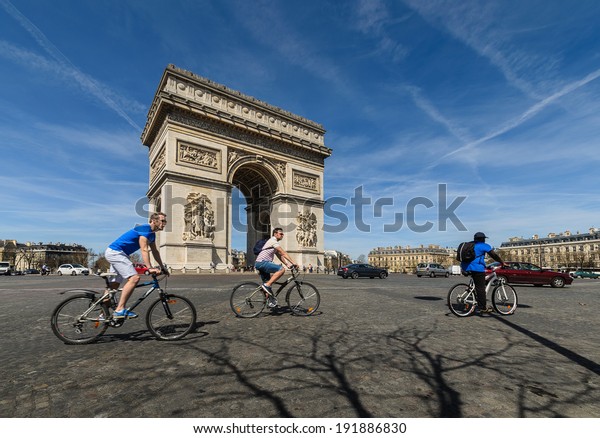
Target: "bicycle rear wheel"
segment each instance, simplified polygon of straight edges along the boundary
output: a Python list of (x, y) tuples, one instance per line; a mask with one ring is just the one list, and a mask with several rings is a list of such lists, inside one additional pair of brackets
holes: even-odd
[(81, 316), (92, 307), (97, 298), (91, 295), (85, 295), (73, 296), (65, 300), (58, 305), (52, 313), (51, 322), (51, 326), (54, 333), (58, 338), (67, 344), (86, 344), (91, 343), (104, 334), (108, 327), (107, 321), (109, 313), (108, 305), (105, 309), (100, 305), (96, 305), (85, 317)]
[(195, 328), (196, 320), (196, 310), (191, 301), (184, 297), (172, 294), (168, 294), (164, 298), (160, 298), (151, 305), (146, 315), (146, 323), (149, 330), (153, 336), (159, 340), (163, 340), (168, 341), (181, 339), (189, 333)]
[(244, 318), (249, 318), (254, 317), (260, 314), (266, 305), (266, 298), (265, 294), (257, 283), (251, 282), (238, 284), (233, 290), (230, 299), (230, 305), (233, 312), (238, 316)]
[(517, 307), (518, 303), (518, 299), (517, 294), (514, 288), (508, 284), (502, 283), (494, 288), (492, 295), (492, 304), (495, 310), (499, 313), (503, 315), (509, 315), (514, 313)]
[(476, 299), (475, 294), (468, 284), (457, 284), (451, 288), (448, 294), (447, 301), (448, 306), (451, 312), (457, 316), (462, 317), (466, 317), (473, 313), (476, 305)]
[(302, 283), (296, 283), (289, 288), (286, 295), (286, 301), (292, 313), (302, 316), (308, 316), (313, 314), (318, 309), (320, 302), (320, 295), (316, 287), (309, 283), (304, 282)]

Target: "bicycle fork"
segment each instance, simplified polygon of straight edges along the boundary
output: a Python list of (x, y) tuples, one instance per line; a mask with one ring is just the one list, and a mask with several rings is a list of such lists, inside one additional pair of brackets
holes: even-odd
[(169, 320), (173, 320), (173, 316), (170, 310), (169, 304), (169, 300), (167, 295), (161, 292), (160, 296), (162, 305), (165, 311), (166, 316)]

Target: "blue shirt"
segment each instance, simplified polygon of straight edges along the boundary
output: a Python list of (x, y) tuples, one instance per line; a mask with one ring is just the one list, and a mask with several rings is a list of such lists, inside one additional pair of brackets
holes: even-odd
[(109, 245), (109, 248), (118, 251), (122, 251), (126, 254), (129, 255), (140, 249), (139, 239), (141, 235), (147, 238), (149, 242), (155, 242), (155, 234), (152, 230), (150, 224), (144, 224), (137, 226), (123, 234), (119, 238)]
[(472, 262), (468, 263), (461, 263), (461, 268), (463, 271), (480, 272), (485, 272), (486, 265), (485, 264), (485, 255), (494, 249), (490, 245), (484, 242), (476, 242), (474, 246), (475, 254), (475, 258)]

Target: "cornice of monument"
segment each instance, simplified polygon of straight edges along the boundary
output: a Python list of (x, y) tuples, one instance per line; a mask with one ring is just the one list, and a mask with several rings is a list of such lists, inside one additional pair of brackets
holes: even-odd
[(324, 145), (324, 128), (319, 124), (281, 109), (180, 68), (169, 64), (164, 72), (147, 117), (147, 121), (141, 137), (143, 145), (151, 145), (171, 107), (178, 107), (205, 117), (216, 119), (233, 126), (244, 127), (258, 134), (270, 137), (301, 148), (305, 148), (318, 153), (324, 157), (331, 155), (331, 150)]
[(300, 143), (284, 142), (280, 138), (272, 136), (265, 132), (261, 132), (254, 128), (247, 126), (243, 129), (239, 127), (226, 123), (221, 120), (217, 120), (207, 117), (201, 117), (192, 111), (187, 109), (175, 108), (164, 116), (169, 125), (178, 125), (186, 127), (199, 128), (206, 132), (228, 139), (234, 139), (239, 142), (269, 151), (286, 154), (294, 157), (303, 160), (323, 166), (324, 160), (330, 154), (324, 154), (318, 147), (306, 142)]

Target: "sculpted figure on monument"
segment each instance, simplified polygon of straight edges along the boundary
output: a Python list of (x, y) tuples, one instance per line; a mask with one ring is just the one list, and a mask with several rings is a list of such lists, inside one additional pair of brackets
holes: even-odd
[(205, 194), (191, 193), (187, 198), (187, 202), (185, 206), (184, 213), (185, 230), (182, 237), (184, 241), (188, 240), (209, 239), (214, 239), (214, 213), (211, 202)]
[(317, 241), (317, 220), (316, 215), (305, 209), (304, 213), (299, 213), (297, 217), (297, 225), (296, 238), (299, 245), (305, 247), (316, 247)]

